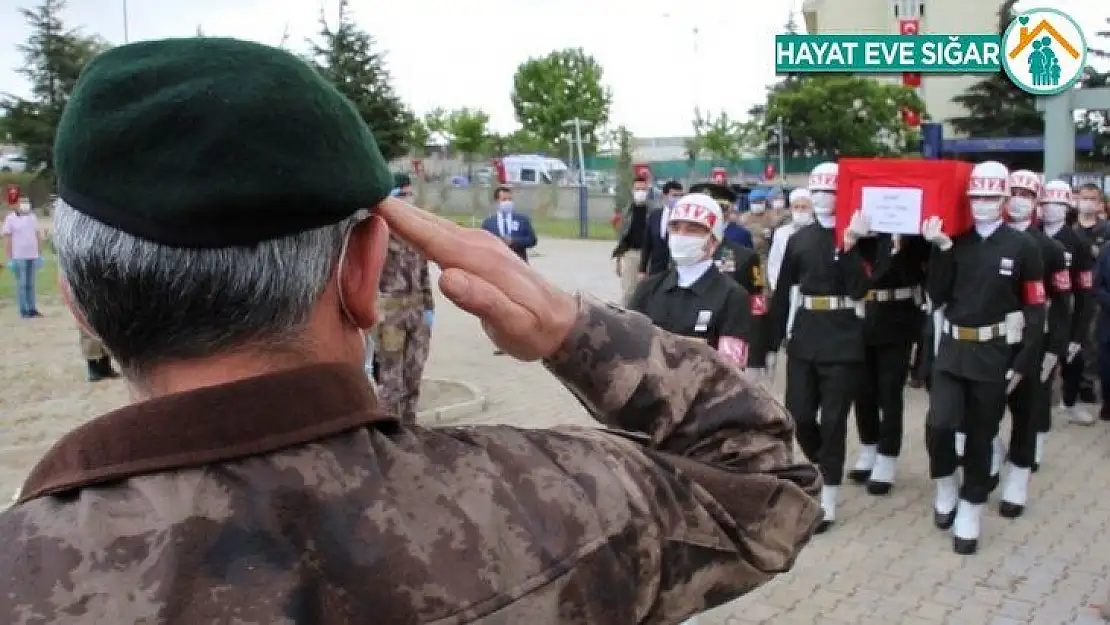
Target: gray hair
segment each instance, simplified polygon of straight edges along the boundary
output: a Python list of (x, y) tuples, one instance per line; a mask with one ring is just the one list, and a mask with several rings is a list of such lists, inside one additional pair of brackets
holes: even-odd
[(141, 380), (152, 368), (166, 362), (207, 357), (226, 352), (255, 348), (267, 351), (296, 349), (313, 308), (335, 270), (345, 238), (356, 219), (249, 246), (208, 249), (175, 248), (138, 238), (86, 216), (59, 200), (54, 214), (53, 237), (63, 278), (76, 307), (130, 379)]

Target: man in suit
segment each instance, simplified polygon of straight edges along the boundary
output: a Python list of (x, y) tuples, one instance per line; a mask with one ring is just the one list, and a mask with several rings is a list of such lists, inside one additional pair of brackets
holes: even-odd
[(528, 263), (527, 250), (537, 246), (537, 237), (529, 218), (524, 215), (515, 213), (511, 189), (505, 186), (498, 186), (494, 193), (495, 213), (484, 220), (481, 227), (506, 243), (518, 257)]
[(683, 186), (678, 182), (673, 180), (664, 184), (663, 188), (662, 207), (651, 212), (648, 217), (639, 266), (639, 279), (666, 271), (670, 267), (671, 259), (666, 240), (667, 232), (664, 226), (669, 215), (669, 211), (683, 194)]

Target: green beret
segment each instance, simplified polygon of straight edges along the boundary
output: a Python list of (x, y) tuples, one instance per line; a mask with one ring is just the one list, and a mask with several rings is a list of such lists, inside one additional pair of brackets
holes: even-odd
[(351, 103), (304, 61), (283, 50), (242, 40), (203, 37), (149, 41), (116, 47), (94, 58), (82, 72), (62, 116), (55, 139), (54, 158), (60, 198), (77, 211), (137, 237), (175, 247), (212, 248), (249, 245), (340, 222), (362, 209), (372, 208), (389, 195), (393, 180), (371, 132)]
[(394, 175), (393, 188), (398, 189), (403, 187), (412, 185), (411, 179), (409, 175), (402, 173), (398, 173)]

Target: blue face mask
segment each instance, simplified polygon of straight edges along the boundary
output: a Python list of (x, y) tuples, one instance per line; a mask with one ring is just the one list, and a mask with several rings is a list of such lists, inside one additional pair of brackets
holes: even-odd
[(673, 196), (669, 196), (666, 200), (666, 205), (668, 208), (672, 208), (676, 205), (679, 198)]
[(499, 212), (504, 213), (509, 213), (513, 211), (514, 205), (511, 200), (508, 200), (499, 202), (498, 208)]

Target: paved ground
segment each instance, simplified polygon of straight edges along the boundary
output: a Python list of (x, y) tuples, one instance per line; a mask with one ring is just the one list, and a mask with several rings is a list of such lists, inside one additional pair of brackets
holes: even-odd
[[(950, 536), (934, 529), (930, 519), (931, 496), (921, 435), (925, 396), (909, 390), (907, 444), (896, 490), (887, 498), (871, 498), (862, 489), (844, 486), (839, 525), (807, 547), (795, 570), (745, 598), (701, 617), (701, 625), (768, 623), (779, 625), (938, 623), (973, 625), (1032, 623), (1050, 625), (1102, 622), (1088, 604), (1104, 599), (1110, 588), (1110, 426), (1085, 428), (1060, 424), (1049, 443), (1047, 461), (1035, 480), (1027, 516), (1017, 521), (1004, 520), (992, 509), (985, 514), (981, 554), (965, 559), (951, 553)], [(0, 306), (0, 423), (0, 494), (10, 492), (46, 444), (81, 420), (127, 400), (120, 385), (90, 387), (82, 382), (73, 332), (56, 304), (43, 307), (49, 318), (20, 325), (11, 306)], [(578, 404), (535, 363), (524, 364), (496, 356), (477, 323), (447, 303), (440, 303), (428, 376), (466, 380), (488, 391), (491, 409), (477, 420), (540, 427), (561, 423), (590, 423)], [(619, 289), (607, 259), (611, 244), (595, 242), (545, 241), (533, 265), (563, 287), (615, 298)]]

